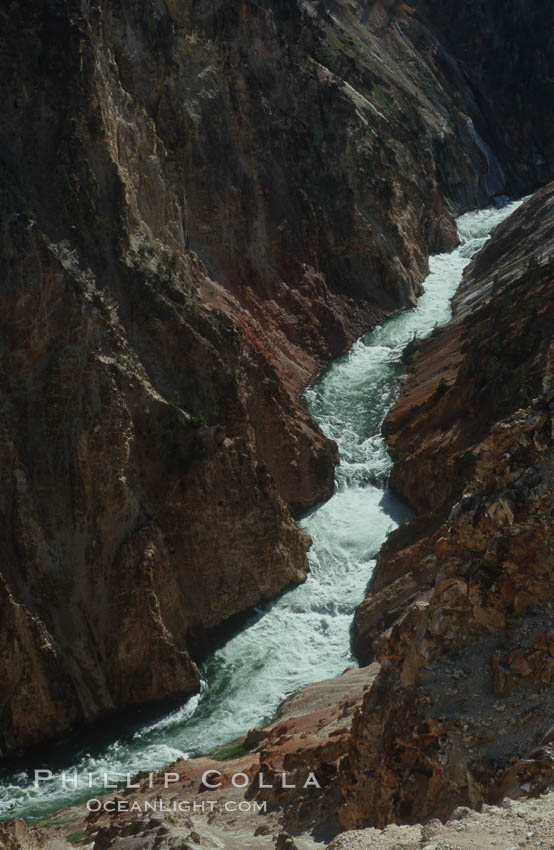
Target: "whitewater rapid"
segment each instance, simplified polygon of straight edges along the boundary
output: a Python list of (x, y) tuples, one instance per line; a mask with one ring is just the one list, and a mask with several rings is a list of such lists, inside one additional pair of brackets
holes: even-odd
[(86, 773), (115, 775), (162, 769), (178, 758), (210, 752), (268, 720), (285, 697), (304, 685), (333, 676), (356, 663), (350, 652), (350, 630), (354, 608), (363, 598), (378, 552), (388, 533), (409, 517), (409, 510), (386, 489), (391, 462), (380, 432), (383, 419), (397, 397), (402, 351), (415, 334), (421, 338), (451, 317), (450, 302), (472, 255), (483, 246), (492, 229), (517, 207), (519, 202), (469, 213), (457, 219), (461, 245), (453, 253), (432, 257), (424, 292), (416, 308), (395, 317), (358, 340), (349, 353), (330, 363), (306, 391), (306, 403), (312, 416), (339, 446), (340, 464), (336, 472), (336, 489), (332, 498), (299, 522), (314, 540), (309, 555), (311, 571), (306, 583), (255, 610), (244, 628), (213, 653), (203, 665), (201, 692), (171, 711), (146, 723), (139, 714), (118, 718), (116, 728), (84, 732), (45, 750), (42, 754), (14, 760), (0, 772), (0, 820), (15, 816), (33, 820), (103, 792), (96, 786), (93, 794), (84, 784), (63, 790), (59, 781), (33, 786), (34, 769), (49, 768), (57, 777), (62, 770), (85, 777)]

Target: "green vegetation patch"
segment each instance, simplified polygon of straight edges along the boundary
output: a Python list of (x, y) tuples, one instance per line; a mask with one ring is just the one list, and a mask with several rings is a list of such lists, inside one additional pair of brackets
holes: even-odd
[(223, 761), (240, 758), (248, 754), (250, 751), (245, 745), (245, 741), (240, 741), (221, 749), (212, 754), (213, 759)]
[(72, 844), (77, 844), (87, 837), (87, 831), (77, 831), (67, 835), (66, 838), (67, 841)]
[(383, 89), (379, 86), (374, 86), (371, 92), (372, 97), (374, 98), (381, 107), (393, 117), (398, 117), (400, 114), (400, 110), (393, 101), (388, 98)]

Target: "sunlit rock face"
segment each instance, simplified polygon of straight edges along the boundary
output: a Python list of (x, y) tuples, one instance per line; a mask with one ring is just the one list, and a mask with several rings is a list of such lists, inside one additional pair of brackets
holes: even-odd
[(377, 656), (383, 668), (353, 725), (351, 747), (341, 775), (344, 798), (341, 820), (345, 827), (447, 818), (456, 806), (498, 802), (504, 797), (543, 792), (553, 782), (554, 754), (551, 743), (551, 709), (554, 678), (552, 615), (553, 527), (554, 304), (553, 245), (554, 184), (547, 185), (502, 224), (468, 268), (454, 303), (455, 317), (421, 346), (398, 405), (390, 412), (384, 427), (396, 458), (392, 483), (421, 513), (409, 527), (392, 534), (380, 555), (370, 593), (358, 609), (355, 622), (357, 650), (362, 660)]
[(540, 80), (526, 62), (549, 62), (541, 40), (531, 53), (527, 29), (507, 14), (515, 47), (506, 47), (503, 70), (528, 69), (527, 98), (517, 101), (518, 86), (501, 86), (503, 115), (518, 108), (500, 140), (490, 117), (500, 63), (486, 64), (490, 45), (477, 37), (481, 18), (460, 18), (460, 39), (443, 36), (444, 9), (387, 3), (363, 4), (152, 2), (44, 2), (7, 2), (1, 12), (0, 60), (3, 112), (0, 140), (2, 294), (1, 549), (2, 593), (0, 722), (4, 751), (36, 743), (122, 707), (198, 688), (197, 657), (205, 635), (234, 614), (304, 578), (308, 542), (291, 517), (331, 494), (336, 451), (300, 407), (300, 391), (321, 364), (386, 315), (414, 303), (427, 269), (427, 255), (457, 244), (452, 213), (488, 202), (491, 194), (529, 187), (551, 168), (547, 104), (539, 117)]

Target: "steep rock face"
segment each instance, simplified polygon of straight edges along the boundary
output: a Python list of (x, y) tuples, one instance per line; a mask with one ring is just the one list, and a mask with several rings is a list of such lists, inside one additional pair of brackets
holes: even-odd
[[(342, 774), (343, 806), (340, 819), (346, 827), (446, 818), (456, 806), (496, 802), (504, 796), (543, 791), (554, 779), (554, 759), (549, 734), (554, 677), (552, 620), (554, 424), (554, 281), (552, 270), (554, 184), (534, 196), (499, 227), (465, 273), (454, 319), (419, 348), (418, 367), (385, 425), (395, 452), (400, 453), (395, 480), (402, 482), (402, 493), (428, 511), (423, 535), (420, 521), (391, 538), (380, 556), (372, 589), (356, 614), (357, 644), (363, 660), (377, 653), (383, 669), (353, 724), (350, 752)], [(443, 485), (453, 480), (452, 491)]]
[[(138, 283), (134, 322), (141, 324), (165, 367), (165, 397), (161, 395), (130, 342), (111, 298), (97, 289), (93, 277), (79, 270), (72, 254), (52, 245), (32, 226), (16, 221), (6, 230), (4, 248), (11, 260), (2, 329), (5, 346), (2, 400), (3, 533), (0, 546), (3, 577), (2, 727), (5, 747), (33, 743), (82, 719), (91, 719), (110, 709), (197, 688), (198, 675), (187, 651), (196, 648), (206, 630), (262, 598), (273, 596), (288, 583), (303, 580), (308, 537), (299, 533), (267, 472), (257, 461), (242, 385), (252, 357), (230, 323), (197, 307), (188, 323), (183, 313), (161, 298), (146, 277)], [(223, 426), (210, 426), (189, 411), (191, 398), (199, 404), (216, 403), (226, 408)], [(181, 362), (191, 370), (199, 389), (191, 388)], [(35, 306), (30, 320), (30, 299)]]
[[(550, 128), (554, 119), (554, 71), (551, 35), (554, 24), (554, 10), (551, 6), (529, 0), (515, 0), (459, 3), (440, 0), (418, 0), (413, 3), (425, 26), (432, 31), (435, 40), (436, 61), (447, 87), (449, 80), (455, 101), (467, 113), (467, 103), (459, 99), (457, 82), (461, 75), (472, 94), (477, 111), (472, 113), (475, 127), (494, 152), (508, 180), (511, 194), (523, 194), (531, 181), (541, 185), (551, 178), (554, 159), (554, 143)], [(483, 148), (483, 156), (489, 158), (489, 153)]]
[(545, 346), (552, 330), (548, 301), (548, 275), (551, 271), (550, 253), (554, 235), (551, 213), (554, 206), (554, 183), (536, 194), (513, 216), (495, 231), (494, 236), (472, 262), (453, 301), (454, 318), (446, 328), (438, 328), (427, 343), (415, 341), (406, 349), (405, 356), (411, 378), (399, 402), (386, 419), (383, 429), (395, 461), (390, 485), (421, 514), (430, 511), (442, 516), (459, 494), (472, 462), (472, 456), (466, 452), (485, 435), (493, 424), (519, 405), (526, 406), (540, 391)]
[[(382, 317), (415, 301), (430, 252), (456, 244), (451, 210), (475, 206), (511, 185), (509, 144), (498, 161), (472, 126), (489, 110), (486, 91), (477, 102), (462, 71), (454, 82), (441, 72), (437, 44), (417, 10), (397, 3), (312, 5), (275, 2), (145, 2), (11, 1), (1, 9), (0, 65), (4, 112), (0, 133), (1, 233), (5, 285), (2, 292), (2, 586), (3, 683), (0, 697), (3, 750), (37, 742), (118, 707), (194, 689), (199, 681), (193, 659), (206, 630), (305, 575), (307, 538), (294, 526), (289, 509), (297, 513), (331, 494), (336, 450), (305, 415), (299, 392), (321, 363)], [(534, 181), (535, 148), (530, 145), (526, 179)], [(524, 142), (535, 132), (531, 111), (521, 132)], [(531, 36), (523, 31), (519, 52), (528, 56)]]

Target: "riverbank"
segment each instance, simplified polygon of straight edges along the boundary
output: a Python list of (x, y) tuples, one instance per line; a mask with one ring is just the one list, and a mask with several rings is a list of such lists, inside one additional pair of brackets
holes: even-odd
[[(62, 763), (66, 772), (135, 774), (139, 770), (154, 771), (191, 754), (211, 752), (246, 733), (252, 727), (265, 725), (285, 696), (310, 683), (333, 676), (352, 664), (350, 634), (353, 612), (365, 593), (380, 549), (388, 534), (410, 516), (409, 510), (388, 489), (387, 480), (392, 464), (381, 430), (382, 420), (398, 397), (403, 351), (415, 334), (422, 339), (450, 317), (450, 303), (472, 254), (483, 245), (491, 229), (518, 205), (467, 214), (458, 219), (462, 243), (454, 252), (430, 258), (431, 271), (417, 307), (395, 316), (356, 342), (350, 351), (326, 367), (305, 393), (310, 414), (339, 448), (341, 461), (336, 471), (335, 495), (299, 523), (313, 541), (309, 555), (311, 571), (305, 583), (265, 606), (259, 606), (246, 626), (207, 660), (201, 671), (203, 683), (201, 694), (152, 722), (124, 727), (110, 739), (90, 741), (84, 733)], [(83, 799), (83, 791), (43, 784), (38, 790), (32, 786), (32, 777), (14, 773), (4, 778), (0, 803), (14, 807), (14, 813), (39, 817)]]
[[(172, 835), (202, 847), (215, 847), (222, 840), (227, 850), (247, 848), (273, 848), (280, 833), (287, 827), (296, 832), (301, 824), (307, 833), (298, 846), (302, 850), (308, 850), (321, 844), (308, 835), (310, 823), (318, 823), (318, 830), (330, 840), (340, 828), (331, 804), (330, 786), (336, 781), (336, 763), (346, 753), (352, 717), (378, 672), (379, 664), (363, 668), (350, 668), (341, 675), (306, 687), (286, 701), (273, 722), (250, 733), (212, 757), (178, 761), (151, 777), (143, 772), (131, 780), (138, 788), (102, 794), (102, 789), (90, 792), (89, 808), (83, 804), (64, 810), (39, 823), (41, 840), (49, 840), (48, 850), (69, 846), (68, 836), (98, 850), (131, 836), (143, 850), (162, 837), (167, 841)], [(29, 834), (21, 823), (20, 835)], [(316, 778), (305, 788), (311, 773)], [(250, 789), (245, 796), (245, 780)]]
[(207, 642), (233, 618), (306, 578), (308, 540), (292, 519), (332, 494), (336, 451), (303, 410), (301, 392), (317, 370), (375, 324), (416, 302), (431, 254), (456, 246), (454, 215), (486, 203), (499, 193), (529, 191), (552, 172), (551, 2), (524, 4), (375, 1), (369, 10), (358, 0), (319, 2), (156, 0), (122, 5), (110, 0), (55, 2), (10, 0), (0, 11), (0, 80), (5, 108), (2, 124), (1, 254), (7, 283), (2, 292), (2, 445), (0, 572), (1, 641), (0, 752), (2, 758), (55, 741), (153, 703), (202, 692), (200, 664)]
[[(241, 800), (251, 808), (244, 812), (201, 812), (198, 835), (204, 819), (209, 828), (229, 829), (243, 836), (244, 816), (248, 816), (248, 829), (263, 831), (265, 814), (253, 807), (265, 804), (275, 808), (266, 825), (274, 841), (277, 828), (289, 828), (311, 842), (324, 832), (327, 843), (340, 828), (336, 815), (342, 800), (340, 762), (352, 746), (351, 720), (364, 699), (366, 703), (376, 668), (371, 671), (350, 670), (345, 676), (301, 692), (285, 707), (286, 713), (268, 727), (251, 731), (244, 741), (212, 760), (175, 761), (164, 773), (179, 773), (179, 779), (164, 789), (164, 774), (156, 775), (151, 789), (143, 773), (141, 795), (148, 800), (159, 794), (171, 801), (183, 794), (195, 801), (206, 800), (213, 788), (202, 788), (202, 774), (209, 769), (223, 773), (222, 787), (215, 790), (219, 798), (238, 805)], [(327, 622), (320, 645), (331, 650), (335, 643), (327, 639), (334, 609), (338, 627), (334, 637), (347, 636), (348, 610), (337, 607), (336, 588), (340, 586), (340, 574), (333, 573), (334, 562), (349, 564), (343, 542), (348, 539), (357, 559), (351, 565), (358, 581), (364, 574), (367, 557), (367, 515), (355, 510), (348, 497), (351, 490), (356, 500), (370, 498), (370, 504), (378, 507), (388, 495), (382, 478), (390, 464), (381, 438), (377, 439), (383, 415), (396, 397), (401, 354), (416, 328), (422, 336), (449, 316), (449, 303), (472, 253), (484, 244), (491, 227), (509, 213), (510, 208), (466, 215), (460, 222), (463, 243), (456, 255), (434, 258), (425, 293), (417, 309), (397, 317), (358, 342), (350, 353), (332, 365), (315, 385), (310, 403), (321, 411), (327, 404), (327, 425), (338, 428), (346, 451), (339, 471), (337, 495), (307, 520), (326, 532), (322, 538), (313, 533), (315, 554), (331, 551), (329, 592), (336, 608), (322, 610), (320, 588), (313, 597), (314, 606), (304, 612), (312, 627)], [(305, 654), (313, 666), (318, 657), (309, 653), (301, 629), (290, 626), (303, 623), (303, 606), (298, 604), (298, 594), (310, 589), (308, 584), (290, 594), (284, 610), (277, 603), (224, 649), (222, 657), (234, 662), (239, 656), (252, 661), (251, 645), (267, 647), (268, 642), (259, 642), (261, 628), (273, 643), (279, 634), (285, 637), (284, 650), (291, 646), (297, 654)], [(83, 808), (62, 815), (71, 819), (71, 825), (102, 844), (102, 836), (122, 834), (140, 822), (127, 810), (117, 813), (102, 810), (83, 819)], [(241, 683), (245, 697), (264, 699), (264, 693), (256, 694), (253, 682), (247, 678)], [(234, 788), (232, 776), (244, 772), (251, 789)], [(351, 420), (342, 424), (336, 416), (339, 398)], [(156, 731), (163, 736), (176, 727), (171, 716)], [(325, 585), (325, 574), (319, 563), (312, 578)], [(378, 398), (385, 407), (375, 417), (374, 402)], [(294, 787), (283, 787), (281, 774), (286, 773)], [(356, 521), (359, 533), (352, 538), (352, 525), (340, 523)], [(356, 397), (370, 404), (360, 408), (354, 402)], [(318, 784), (305, 786), (312, 772)], [(282, 621), (287, 630), (278, 632), (274, 626)], [(373, 433), (367, 435), (368, 415), (368, 410)], [(190, 819), (190, 814), (177, 812), (170, 819), (179, 815)], [(264, 788), (254, 780), (262, 774)], [(347, 652), (345, 639), (340, 651)], [(296, 611), (300, 620), (290, 619)]]
[(409, 346), (409, 376), (400, 400), (383, 424), (396, 459), (391, 482), (419, 510), (416, 522), (392, 534), (380, 554), (370, 591), (356, 613), (357, 644), (362, 658), (372, 657), (376, 647), (383, 668), (353, 727), (350, 753), (344, 763), (342, 825), (351, 827), (447, 818), (457, 806), (477, 807), (512, 796), (542, 793), (554, 784), (554, 753), (551, 736), (554, 675), (554, 542), (554, 216), (554, 183), (549, 184), (529, 199), (502, 224), (467, 269), (456, 299), (454, 318), (427, 341)]

